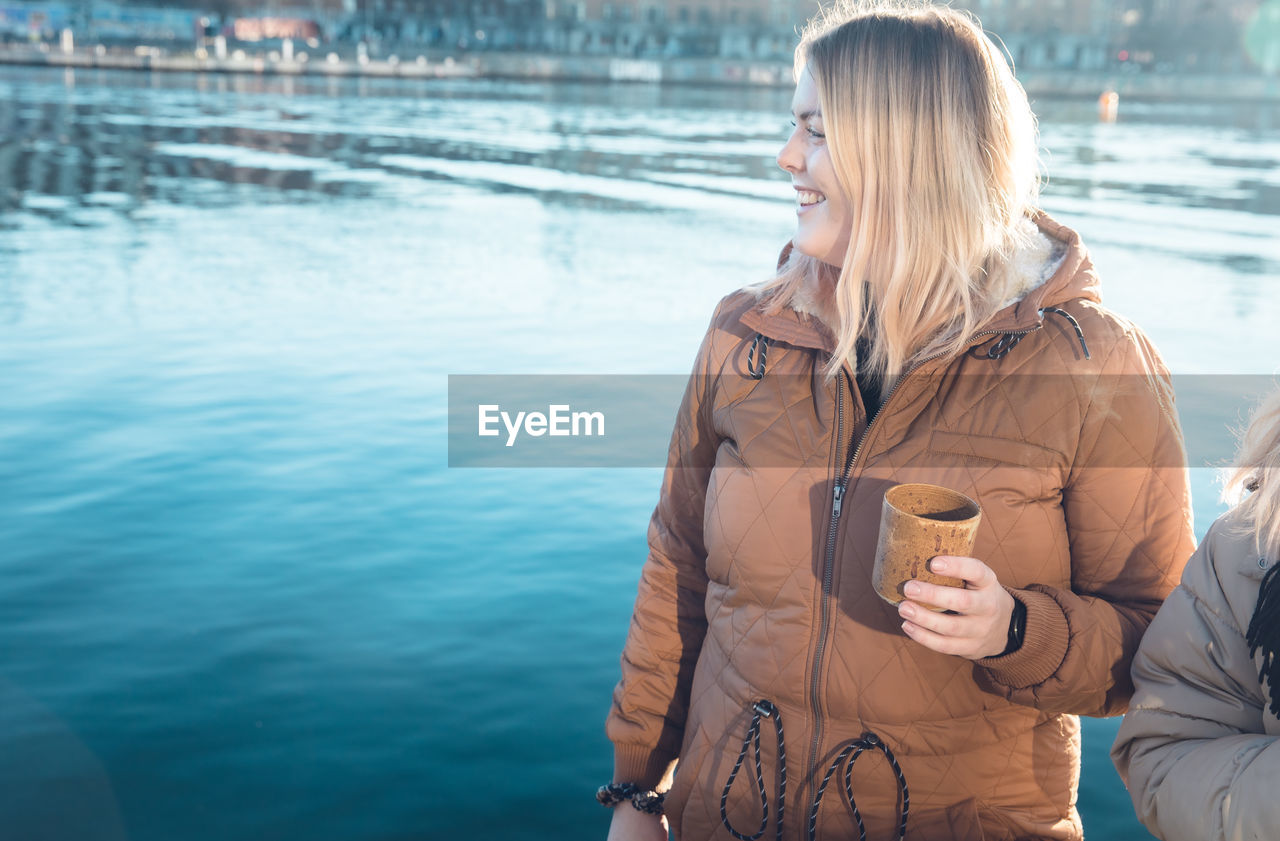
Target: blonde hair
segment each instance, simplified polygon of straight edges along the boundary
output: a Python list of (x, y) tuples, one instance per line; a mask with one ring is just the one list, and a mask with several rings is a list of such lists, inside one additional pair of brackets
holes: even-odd
[(1234, 469), (1230, 473), (1225, 484), (1223, 500), (1236, 505), (1242, 521), (1250, 525), (1253, 529), (1258, 550), (1274, 559), (1280, 559), (1280, 390), (1261, 403), (1253, 413), (1241, 440)]
[(842, 0), (808, 22), (795, 53), (795, 78), (809, 70), (817, 86), (829, 153), (838, 182), (850, 200), (854, 226), (841, 269), (796, 252), (757, 292), (768, 298), (765, 309), (775, 313), (810, 289), (835, 288), (837, 347), (825, 374), (835, 376), (844, 361), (854, 362), (858, 337), (866, 335), (871, 355), (858, 365), (886, 382), (896, 379), (912, 362), (936, 355), (953, 356), (962, 352), (970, 335), (1006, 304), (1010, 273), (996, 271), (1029, 236), (1022, 220), (1036, 208), (1039, 183), (1036, 124), (1026, 97), (1004, 58), (971, 17), (958, 11), (911, 0)]

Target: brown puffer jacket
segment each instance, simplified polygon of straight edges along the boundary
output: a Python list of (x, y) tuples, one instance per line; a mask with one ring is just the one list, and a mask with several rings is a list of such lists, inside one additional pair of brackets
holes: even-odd
[[(1100, 306), (1097, 278), (1076, 233), (1040, 215), (1036, 224), (1066, 253), (1055, 273), (987, 323), (960, 358), (926, 361), (902, 376), (869, 425), (851, 374), (825, 381), (820, 371), (835, 343), (820, 321), (790, 309), (766, 318), (749, 290), (728, 295), (715, 311), (678, 414), (638, 595), (606, 731), (615, 745), (615, 780), (657, 786), (680, 759), (665, 809), (677, 839), (731, 839), (723, 819), (744, 836), (756, 834), (769, 807), (761, 839), (858, 838), (856, 815), (846, 796), (844, 767), (835, 773), (809, 827), (816, 792), (833, 761), (869, 732), (894, 755), (909, 791), (908, 839), (1082, 838), (1075, 800), (1080, 764), (1079, 716), (1121, 714), (1132, 691), (1128, 668), (1141, 636), (1194, 548), (1185, 460), (1167, 370), (1141, 330)], [(980, 501), (984, 515), (974, 551), (1027, 608), (1026, 642), (1011, 655), (975, 662), (932, 652), (904, 636), (895, 610), (869, 586), (883, 493), (895, 483), (918, 481), (950, 486)], [(903, 797), (890, 759), (874, 743), (864, 741), (848, 785), (869, 839), (896, 838)], [(776, 716), (758, 720), (762, 779), (757, 778), (754, 746), (743, 748), (757, 700), (776, 705)], [(774, 724), (784, 726), (782, 762)]]

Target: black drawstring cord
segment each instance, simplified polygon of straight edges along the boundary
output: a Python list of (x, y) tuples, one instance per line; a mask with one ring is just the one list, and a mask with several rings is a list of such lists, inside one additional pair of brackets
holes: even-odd
[[(761, 380), (765, 372), (767, 350), (773, 340), (757, 332), (749, 350), (747, 362), (749, 372), (753, 379)], [(756, 355), (758, 347), (758, 370), (753, 359)]]
[[(984, 352), (979, 352), (980, 348), (975, 348), (970, 351), (970, 356), (992, 360), (1001, 359), (1027, 335), (1029, 331), (1002, 333), (996, 341)], [(1069, 313), (1057, 307), (1044, 307), (1038, 311), (1041, 317), (1046, 313), (1052, 313), (1065, 318), (1074, 330), (1077, 336), (1085, 358), (1091, 360), (1091, 355), (1086, 342), (1083, 331), (1077, 320)]]
[(1015, 333), (1011, 332), (1001, 334), (1000, 336), (985, 353), (978, 355), (981, 358), (992, 360), (997, 360), (1002, 358), (1025, 337), (1026, 333)]
[(1083, 331), (1077, 320), (1069, 313), (1057, 307), (1044, 307), (1039, 311), (1042, 316), (1047, 312), (1056, 314), (1066, 319), (1074, 329), (1080, 343), (1085, 359), (1092, 359), (1085, 339)]
[[(740, 753), (725, 784), (720, 800), (720, 812), (723, 826), (739, 841), (757, 841), (763, 836), (768, 824), (769, 810), (761, 762), (760, 729), (760, 718), (764, 717), (773, 720), (777, 734), (778, 749), (779, 783), (775, 821), (778, 841), (782, 839), (787, 774), (784, 738), (780, 712), (772, 702), (764, 699), (752, 703), (753, 714)], [(746, 755), (748, 747), (754, 744), (754, 763), (762, 812), (760, 828), (752, 835), (746, 835), (733, 828), (729, 821), (727, 813), (727, 801), (730, 791)]]
[(844, 777), (845, 795), (859, 829), (859, 841), (867, 841), (866, 829), (853, 795), (852, 784), (853, 764), (866, 749), (878, 749), (885, 755), (896, 777), (902, 798), (897, 837), (900, 841), (904, 840), (909, 813), (909, 791), (904, 775), (891, 750), (875, 733), (868, 731), (859, 738), (849, 741), (838, 754), (823, 778), (809, 812), (807, 835), (809, 841), (816, 841), (816, 826), (819, 807), (829, 782), (842, 763), (846, 763)]
[[(769, 824), (769, 807), (762, 766), (760, 734), (762, 717), (773, 721), (777, 734), (778, 794), (775, 814), (776, 838), (781, 841), (783, 833), (787, 771), (784, 735), (780, 712), (772, 702), (762, 698), (752, 704), (752, 716), (739, 754), (727, 779), (720, 798), (720, 813), (723, 827), (738, 841), (760, 841)], [(909, 789), (903, 772), (891, 750), (875, 733), (869, 731), (844, 745), (827, 771), (817, 791), (808, 816), (807, 839), (816, 841), (816, 823), (821, 802), (829, 782), (844, 762), (844, 793), (859, 829), (859, 841), (867, 841), (866, 829), (854, 797), (852, 783), (853, 764), (866, 749), (880, 750), (887, 759), (896, 778), (902, 798), (897, 839), (902, 841), (905, 837), (910, 805)], [(759, 829), (751, 836), (734, 829), (728, 818), (727, 803), (731, 790), (748, 752), (753, 747), (753, 759), (762, 813)]]

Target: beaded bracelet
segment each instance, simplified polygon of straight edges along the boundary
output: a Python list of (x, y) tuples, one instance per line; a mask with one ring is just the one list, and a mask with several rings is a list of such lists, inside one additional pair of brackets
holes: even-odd
[(599, 788), (596, 793), (596, 799), (603, 806), (612, 807), (625, 800), (630, 800), (634, 808), (644, 813), (656, 815), (661, 815), (665, 794), (650, 790), (642, 790), (633, 783), (610, 783)]

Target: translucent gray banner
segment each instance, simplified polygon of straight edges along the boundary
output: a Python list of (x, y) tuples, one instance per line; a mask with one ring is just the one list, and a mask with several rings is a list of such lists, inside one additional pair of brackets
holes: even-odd
[[(665, 467), (672, 429), (689, 377), (678, 375), (450, 375), (448, 385), (448, 463), (450, 467)], [(1275, 378), (1261, 375), (1185, 375), (1173, 377), (1177, 413), (1183, 432), (1189, 467), (1230, 467), (1236, 447), (1236, 434), (1261, 398), (1277, 387)], [(1030, 400), (1065, 389), (1081, 393), (1135, 389), (1148, 392), (1152, 384), (1140, 377), (1093, 379), (1086, 384), (1064, 376), (1021, 383), (1017, 376), (1005, 379), (1001, 389), (1005, 395), (1025, 391)], [(780, 384), (772, 373), (768, 388), (791, 392), (790, 386), (812, 388), (816, 381)], [(743, 399), (755, 385), (734, 378), (733, 399)], [(762, 467), (795, 466), (780, 463), (756, 465)]]

